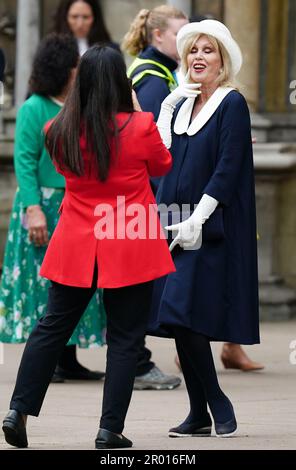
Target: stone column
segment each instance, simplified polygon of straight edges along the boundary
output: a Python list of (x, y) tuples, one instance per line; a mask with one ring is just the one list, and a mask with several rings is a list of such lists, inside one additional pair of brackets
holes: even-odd
[(243, 57), (243, 65), (238, 77), (239, 87), (246, 98), (250, 106), (253, 110), (257, 110), (259, 93), (259, 62), (260, 58), (259, 54), (260, 48), (260, 2), (257, 0), (225, 0), (224, 7), (224, 21), (226, 25), (230, 30), (234, 38), (238, 43), (242, 51)]
[(16, 107), (19, 107), (25, 99), (28, 89), (28, 81), (31, 71), (32, 61), (38, 45), (40, 36), (40, 4), (39, 0), (18, 0), (17, 7), (17, 30), (16, 53), (16, 88), (15, 93)]
[(295, 16), (293, 19), (294, 25), (290, 24), (289, 17), (294, 11), (289, 11), (290, 0), (261, 0), (262, 17), (261, 50), (262, 60), (260, 70), (260, 106), (259, 110), (262, 112), (279, 113), (286, 112), (289, 92), (288, 73), (288, 67), (289, 51), (296, 49), (293, 43), (289, 44), (289, 26), (295, 30)]
[(192, 11), (192, 4), (191, 0), (167, 0), (167, 2), (166, 3), (171, 5), (181, 10), (189, 16), (191, 15)]
[[(296, 174), (296, 150), (284, 144), (271, 144), (258, 144), (254, 146), (254, 159), (256, 175), (256, 198), (258, 231), (259, 235), (258, 246), (259, 272), (259, 286), (260, 316), (261, 320), (288, 320), (296, 316), (296, 290), (286, 285), (283, 273), (286, 278), (291, 270), (285, 264), (287, 253), (291, 260), (295, 251), (291, 233), (295, 233), (295, 226), (290, 223), (288, 238), (283, 227), (283, 209), (286, 213), (286, 219), (293, 219), (294, 207), (293, 203), (286, 207), (286, 201), (281, 195), (284, 186), (292, 179), (295, 186)], [(291, 243), (286, 247), (282, 244), (287, 242)]]

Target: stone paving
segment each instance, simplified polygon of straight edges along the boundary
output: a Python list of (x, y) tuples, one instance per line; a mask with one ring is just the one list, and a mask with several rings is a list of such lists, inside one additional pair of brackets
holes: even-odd
[[(237, 436), (230, 439), (210, 438), (191, 438), (173, 439), (167, 437), (167, 430), (172, 426), (177, 424), (185, 417), (188, 410), (187, 399), (184, 383), (177, 389), (170, 391), (135, 391), (127, 418), (124, 434), (133, 440), (135, 449), (145, 450), (150, 449), (194, 450), (209, 449), (215, 450), (228, 449), (296, 449), (296, 365), (291, 364), (290, 358), (293, 354), (290, 344), (296, 337), (296, 321), (284, 323), (263, 323), (261, 330), (262, 341), (261, 345), (245, 347), (251, 357), (265, 364), (265, 370), (251, 373), (223, 369), (219, 356), (221, 344), (217, 343), (213, 348), (221, 385), (233, 401), (239, 425)], [(100, 413), (103, 383), (70, 382), (63, 384), (51, 384), (39, 418), (28, 418), (28, 436), (31, 449), (93, 449), (98, 423), (98, 417)], [(22, 345), (4, 345), (4, 364), (0, 366), (0, 420), (6, 413), (23, 347)], [(152, 348), (154, 360), (160, 368), (169, 373), (178, 373), (174, 361), (175, 349), (172, 341), (155, 338), (148, 338), (148, 345)], [(93, 369), (104, 369), (106, 348), (101, 349), (79, 350), (78, 356), (82, 363)], [(9, 449), (0, 433), (0, 450)]]

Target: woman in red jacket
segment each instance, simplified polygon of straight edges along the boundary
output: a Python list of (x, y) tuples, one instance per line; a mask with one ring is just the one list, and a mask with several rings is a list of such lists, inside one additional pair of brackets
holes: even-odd
[(151, 113), (135, 112), (124, 62), (120, 53), (109, 47), (92, 46), (82, 58), (74, 86), (62, 110), (47, 130), (47, 145), (57, 169), (66, 178), (66, 191), (60, 210), (61, 216), (48, 248), (40, 274), (51, 280), (47, 312), (39, 321), (30, 336), (24, 351), (9, 411), (3, 423), (6, 442), (18, 447), (27, 447), (26, 415), (38, 416), (49, 383), (59, 356), (97, 287), (104, 288), (104, 299), (107, 316), (107, 361), (102, 414), (95, 448), (131, 447), (133, 443), (122, 435), (125, 418), (131, 397), (139, 348), (147, 326), (153, 280), (175, 270), (158, 218), (154, 197), (150, 188), (149, 177), (165, 175), (170, 169), (172, 162), (171, 155), (162, 142)]

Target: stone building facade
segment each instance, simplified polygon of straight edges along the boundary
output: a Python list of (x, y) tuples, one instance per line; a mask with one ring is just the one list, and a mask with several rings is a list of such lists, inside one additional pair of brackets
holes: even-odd
[[(262, 318), (284, 319), (296, 315), (296, 212), (293, 205), (296, 200), (296, 88), (296, 0), (172, 0), (167, 2), (175, 5), (184, 10), (189, 16), (204, 15), (224, 21), (240, 45), (244, 56), (244, 64), (238, 78), (240, 90), (246, 97), (252, 112), (253, 135), (258, 139), (254, 146), (255, 160), (259, 242), (260, 295)], [(59, 0), (0, 0), (0, 44), (5, 50), (7, 58), (6, 83), (7, 97), (0, 127), (0, 264), (2, 257), (7, 225), (15, 184), (12, 161), (15, 109), (23, 100), (31, 61), (40, 37), (50, 31), (52, 15)], [(120, 43), (131, 21), (140, 8), (151, 8), (164, 2), (153, 0), (101, 0), (107, 25), (114, 39)], [(8, 96), (13, 96), (12, 102)]]

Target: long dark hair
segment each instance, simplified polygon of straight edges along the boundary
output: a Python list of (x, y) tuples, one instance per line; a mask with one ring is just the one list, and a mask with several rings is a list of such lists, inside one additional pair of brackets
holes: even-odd
[(34, 58), (31, 75), (29, 81), (29, 92), (45, 96), (58, 96), (64, 90), (68, 83), (70, 78), (72, 69), (77, 66), (79, 59), (79, 53), (76, 40), (72, 36), (53, 33), (47, 36), (41, 41)]
[[(88, 37), (88, 41), (90, 46), (96, 43), (108, 43), (112, 41), (109, 33), (105, 24), (103, 15), (101, 7), (97, 0), (82, 0), (90, 6), (93, 12), (94, 20)], [(68, 24), (67, 19), (68, 12), (72, 4), (79, 0), (62, 0), (59, 5), (54, 16), (54, 31), (58, 33), (63, 33), (72, 34)]]
[(60, 167), (69, 170), (79, 176), (84, 174), (83, 160), (80, 149), (80, 137), (83, 132), (86, 137), (87, 147), (94, 157), (94, 163), (97, 169), (99, 179), (103, 181), (107, 180), (110, 164), (110, 144), (113, 137), (117, 145), (119, 130), (116, 121), (116, 113), (121, 112), (134, 113), (130, 83), (127, 77), (125, 63), (121, 53), (110, 47), (95, 45), (84, 54), (81, 60), (74, 85), (67, 98), (64, 107), (50, 127), (46, 137), (46, 146), (51, 157), (55, 159)]

